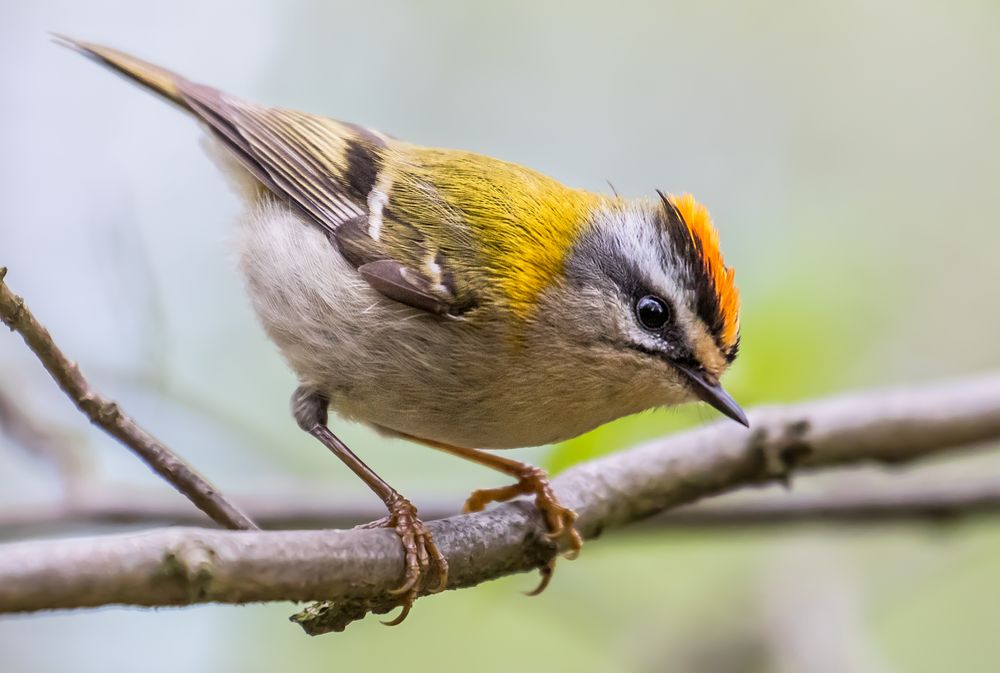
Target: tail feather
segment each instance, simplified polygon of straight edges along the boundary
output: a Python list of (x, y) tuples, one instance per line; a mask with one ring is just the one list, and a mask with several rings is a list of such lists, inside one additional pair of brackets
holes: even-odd
[(281, 194), (280, 190), (248, 138), (244, 136), (239, 127), (237, 110), (219, 90), (195, 83), (169, 70), (115, 49), (57, 34), (51, 34), (56, 43), (71, 49), (123, 76), (130, 81), (138, 84), (191, 114), (205, 125), (209, 132), (236, 156), (239, 161), (258, 181), (275, 194)]
[[(346, 154), (352, 146), (361, 147), (358, 132), (343, 124), (304, 114), (272, 109), (248, 103), (214, 88), (193, 82), (169, 70), (108, 47), (59, 35), (53, 35), (56, 42), (79, 53), (153, 92), (189, 113), (203, 124), (208, 132), (226, 148), (263, 188), (301, 211), (307, 218), (332, 231), (347, 218), (362, 213), (364, 199), (357, 203), (348, 178)], [(252, 194), (257, 197), (259, 190), (253, 189)]]
[(181, 84), (186, 80), (179, 75), (161, 67), (114, 49), (53, 33), (52, 37), (56, 43), (71, 49), (105, 66), (188, 111), (192, 110), (181, 92)]

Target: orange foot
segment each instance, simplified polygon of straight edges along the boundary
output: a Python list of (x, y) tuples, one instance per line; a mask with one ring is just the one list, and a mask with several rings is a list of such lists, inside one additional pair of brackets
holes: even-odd
[(360, 528), (393, 528), (400, 538), (405, 552), (405, 573), (403, 583), (389, 593), (396, 595), (403, 595), (401, 612), (395, 619), (383, 623), (389, 626), (398, 625), (406, 618), (421, 588), (422, 580), (428, 576), (433, 565), (437, 574), (437, 585), (429, 593), (441, 592), (447, 586), (448, 572), (448, 563), (434, 543), (430, 532), (418, 517), (416, 508), (407, 500), (401, 497), (389, 504), (389, 515), (382, 519), (360, 526)]
[[(561, 505), (553, 492), (547, 473), (540, 468), (524, 464), (522, 471), (516, 475), (519, 479), (517, 483), (502, 487), (476, 490), (469, 496), (462, 511), (469, 512), (482, 511), (490, 502), (503, 502), (521, 495), (535, 494), (536, 506), (545, 518), (549, 537), (565, 550), (563, 554), (569, 560), (576, 558), (584, 541), (574, 526), (577, 515), (574, 511)], [(532, 596), (540, 593), (548, 586), (554, 570), (555, 557), (546, 566), (540, 569), (542, 577), (539, 586), (527, 594)]]

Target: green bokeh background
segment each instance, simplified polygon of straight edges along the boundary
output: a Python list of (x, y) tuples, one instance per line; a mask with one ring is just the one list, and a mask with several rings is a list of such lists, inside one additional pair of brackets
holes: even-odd
[[(572, 185), (633, 195), (691, 191), (710, 207), (744, 296), (742, 353), (726, 384), (745, 405), (787, 402), (852, 389), (927, 382), (994, 369), (1000, 364), (996, 261), (1000, 234), (996, 215), (1000, 168), (1000, 4), (981, 0), (845, 2), (373, 2), (148, 2), (0, 0), (0, 263), (11, 268), (8, 278), (95, 382), (229, 492), (327, 491), (338, 497), (372, 498), (338, 463), (295, 429), (286, 411), (294, 381), (255, 323), (235, 272), (229, 241), (239, 204), (198, 148), (199, 130), (173, 110), (46, 40), (50, 29), (110, 44), (257, 101), (296, 107), (373, 126), (416, 142), (473, 149), (538, 168)], [(310, 640), (285, 620), (293, 605), (149, 611), (113, 610), (0, 619), (0, 671), (146, 671), (407, 670), (685, 672), (997, 671), (1000, 658), (1000, 526), (987, 520), (955, 526), (616, 533), (588, 545), (578, 561), (562, 564), (550, 590), (535, 600), (520, 595), (534, 580), (521, 576), (420, 601), (405, 626), (388, 630), (370, 618), (341, 634)], [(0, 382), (40, 416), (80, 434), (101, 484), (145, 490), (164, 488), (124, 451), (84, 425), (15, 337), (0, 340)], [(382, 440), (358, 426), (342, 426), (344, 438), (403, 492), (461, 499), (471, 487), (494, 484), (496, 476), (403, 442)], [(695, 407), (626, 418), (563, 445), (513, 452), (554, 469), (716, 417), (711, 410)], [(952, 482), (1000, 471), (1000, 461), (988, 454), (884, 475), (867, 470), (796, 481), (796, 490)], [(0, 441), (0, 510), (57, 498), (58, 482), (45, 464)]]

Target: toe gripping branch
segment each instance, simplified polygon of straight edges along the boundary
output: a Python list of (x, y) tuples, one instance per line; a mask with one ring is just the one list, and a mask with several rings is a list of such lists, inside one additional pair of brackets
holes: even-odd
[[(581, 535), (575, 528), (576, 512), (562, 505), (558, 500), (552, 488), (547, 474), (542, 468), (520, 463), (520, 469), (516, 475), (518, 479), (517, 483), (501, 487), (476, 490), (468, 498), (463, 508), (464, 512), (474, 512), (483, 510), (489, 503), (507, 501), (521, 495), (534, 495), (536, 507), (543, 514), (548, 532), (546, 536), (561, 549), (565, 549), (563, 555), (569, 560), (575, 559), (582, 548), (583, 541)], [(538, 595), (546, 589), (554, 573), (557, 556), (554, 556), (539, 569), (541, 577), (538, 587), (526, 594), (530, 596)]]
[(431, 593), (438, 593), (446, 589), (448, 578), (448, 562), (435, 544), (429, 530), (417, 514), (417, 509), (406, 499), (401, 497), (388, 504), (389, 515), (383, 519), (362, 526), (359, 528), (391, 528), (398, 534), (404, 549), (405, 572), (403, 583), (388, 593), (394, 596), (402, 596), (402, 609), (396, 618), (382, 623), (389, 626), (399, 625), (407, 617), (415, 600), (423, 589), (423, 581), (431, 575), (433, 570), (437, 575), (437, 583), (426, 592)]
[(438, 582), (429, 593), (440, 592), (448, 583), (448, 562), (434, 543), (431, 533), (417, 515), (417, 511), (413, 504), (387, 483), (353, 453), (327, 426), (329, 400), (322, 393), (302, 385), (292, 397), (292, 412), (299, 426), (323, 444), (357, 475), (386, 505), (389, 514), (384, 518), (363, 526), (367, 528), (392, 528), (400, 538), (404, 551), (404, 576), (402, 584), (390, 593), (401, 598), (402, 610), (396, 618), (385, 623), (396, 626), (405, 619), (422, 587), (423, 580), (431, 574), (432, 568), (436, 571)]
[[(449, 564), (434, 542), (430, 531), (419, 518), (414, 505), (388, 484), (354, 454), (327, 426), (329, 400), (320, 392), (305, 385), (296, 390), (292, 400), (293, 414), (300, 427), (327, 447), (380, 497), (387, 507), (388, 515), (384, 518), (363, 526), (367, 528), (392, 528), (398, 534), (404, 550), (404, 576), (401, 585), (390, 593), (401, 598), (402, 610), (397, 617), (385, 623), (396, 626), (406, 618), (416, 597), (423, 591), (430, 593), (440, 592), (447, 586)], [(501, 487), (477, 490), (466, 500), (464, 512), (482, 511), (490, 502), (503, 502), (522, 495), (533, 495), (536, 506), (543, 516), (549, 537), (569, 560), (575, 558), (582, 547), (582, 538), (575, 527), (576, 513), (559, 502), (551, 486), (547, 473), (542, 469), (484, 451), (457, 447), (410, 437), (432, 447), (505, 473), (517, 479), (516, 483)], [(529, 595), (538, 595), (549, 585), (557, 557), (553, 557), (540, 568), (541, 582)], [(323, 614), (339, 615), (324, 630), (338, 630), (349, 622), (343, 607), (338, 605), (336, 611), (329, 605)], [(324, 604), (319, 604), (292, 618), (307, 628), (317, 620), (323, 621), (314, 614), (324, 610)], [(436, 571), (437, 583), (432, 589), (425, 589), (422, 583)], [(362, 615), (368, 608), (358, 604), (357, 609)]]

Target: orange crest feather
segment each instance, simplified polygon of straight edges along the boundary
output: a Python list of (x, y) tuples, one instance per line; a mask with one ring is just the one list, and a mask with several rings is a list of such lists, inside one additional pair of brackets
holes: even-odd
[(740, 305), (739, 292), (735, 284), (735, 269), (726, 267), (720, 248), (718, 235), (707, 209), (688, 192), (680, 196), (669, 196), (670, 200), (681, 216), (695, 245), (701, 252), (701, 257), (714, 286), (724, 324), (722, 335), (723, 346), (727, 349), (734, 345), (739, 333), (739, 311)]

